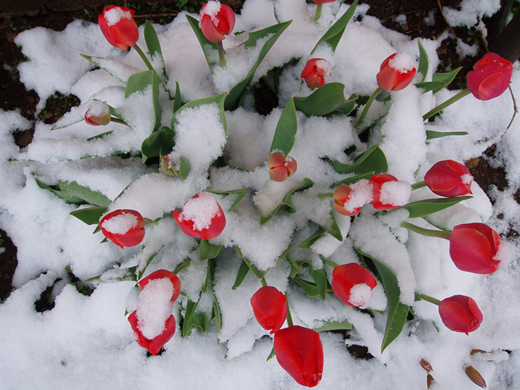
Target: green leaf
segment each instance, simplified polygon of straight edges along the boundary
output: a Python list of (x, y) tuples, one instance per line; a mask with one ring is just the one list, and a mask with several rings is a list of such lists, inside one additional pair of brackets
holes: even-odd
[(200, 328), (203, 333), (205, 333), (210, 328), (211, 324), (211, 320), (207, 314), (202, 312), (199, 312), (192, 317), (192, 326), (196, 326)]
[(173, 106), (173, 111), (174, 113), (180, 109), (182, 105), (181, 93), (179, 84), (180, 83), (176, 82), (176, 89), (174, 101)]
[(179, 174), (182, 179), (185, 180), (189, 174), (191, 167), (188, 160), (184, 157), (183, 158), (181, 155), (180, 162)]
[(107, 131), (88, 138), (85, 140), (89, 141), (102, 138), (106, 135), (110, 134), (114, 131)]
[(160, 81), (155, 71), (151, 70), (147, 70), (142, 72), (136, 73), (129, 77), (126, 87), (125, 92), (125, 98), (127, 98), (132, 94), (136, 92), (141, 92), (145, 90), (148, 86), (152, 86), (152, 101), (155, 119), (153, 129), (153, 131), (157, 131), (161, 121), (161, 112), (159, 104), (159, 87)]
[[(333, 188), (337, 187), (344, 184), (349, 185), (354, 183), (362, 179), (370, 179), (376, 173), (373, 171), (369, 171), (365, 173), (363, 173), (363, 174), (351, 177), (345, 179), (332, 185)], [(324, 197), (330, 197), (333, 195), (327, 196), (325, 196), (329, 194), (323, 194)]]
[(221, 245), (215, 245), (211, 244), (208, 240), (202, 239), (201, 240), (200, 247), (199, 260), (202, 261), (210, 259), (214, 259), (220, 252), (223, 246)]
[(320, 293), (319, 289), (315, 283), (309, 282), (300, 278), (296, 276), (292, 279), (296, 282), (302, 287), (309, 297), (317, 297), (321, 294)]
[(343, 321), (327, 321), (323, 323), (324, 324), (317, 328), (312, 329), (315, 331), (318, 332), (326, 331), (343, 330), (351, 330), (354, 326), (351, 324), (346, 320)]
[(245, 47), (255, 46), (258, 40), (269, 35), (271, 35), (264, 44), (255, 63), (245, 78), (236, 85), (229, 91), (229, 95), (225, 103), (225, 110), (233, 110), (238, 107), (240, 100), (252, 78), (256, 70), (271, 48), (285, 29), (289, 26), (292, 21), (288, 21), (253, 32), (249, 33), (249, 37), (247, 41), (243, 43), (247, 46)]
[(196, 309), (198, 305), (198, 302), (194, 302), (188, 299), (184, 316), (182, 332), (182, 337), (185, 337), (189, 335), (193, 326), (192, 324), (192, 320)]
[(73, 196), (67, 194), (63, 192), (58, 188), (54, 188), (45, 184), (36, 178), (34, 178), (37, 185), (42, 189), (44, 189), (52, 192), (59, 197), (70, 203), (78, 204), (82, 204), (86, 202), (83, 199)]
[(407, 319), (409, 308), (409, 306), (405, 305), (400, 302), (400, 290), (397, 278), (391, 270), (386, 265), (367, 255), (355, 248), (362, 256), (371, 260), (377, 270), (387, 298), (387, 311), (386, 309), (387, 319), (385, 333), (381, 349), (381, 352), (399, 336), (403, 329)]
[(424, 82), (424, 80), (427, 74), (429, 67), (429, 58), (427, 53), (425, 49), (420, 40), (418, 40), (418, 44), (419, 48), (420, 56), (418, 71), (418, 72), (422, 74), (422, 77), (421, 82)]
[(321, 238), (326, 232), (326, 231), (323, 227), (319, 226), (312, 236), (310, 237), (299, 245), (300, 248), (310, 250), (313, 244)]
[(353, 164), (344, 164), (337, 161), (333, 161), (333, 168), (339, 173), (352, 173), (361, 174), (372, 171), (376, 174), (382, 173), (386, 173), (388, 169), (388, 165), (385, 154), (378, 145), (376, 145), (357, 156)]
[(356, 100), (359, 97), (355, 94), (351, 95), (348, 100), (345, 99), (344, 92), (345, 87), (342, 83), (336, 82), (332, 82), (324, 85), (316, 90), (307, 97), (294, 97), (295, 108), (308, 116), (325, 116), (337, 111), (340, 111), (347, 115), (354, 109)]
[(324, 42), (327, 42), (332, 48), (334, 53), (346, 27), (353, 15), (358, 4), (358, 0), (355, 0), (348, 9), (334, 24), (322, 37), (311, 52), (311, 56), (318, 47), (318, 46)]
[(247, 195), (248, 191), (247, 189), (243, 189), (227, 191), (215, 190), (207, 189), (206, 192), (210, 192), (215, 194), (227, 196), (231, 195), (236, 197), (233, 203), (229, 209), (230, 210), (234, 209), (243, 199), (246, 195)]
[(168, 155), (172, 150), (175, 144), (174, 138), (175, 136), (175, 131), (165, 126), (163, 126), (160, 130), (153, 132), (149, 137), (145, 138), (141, 146), (142, 158), (144, 163), (150, 158), (154, 157), (158, 157)]
[(215, 292), (214, 271), (215, 273), (215, 263), (214, 259), (208, 259), (208, 274), (209, 282), (213, 296), (214, 300), (213, 307), (213, 315), (215, 319), (216, 323), (217, 337), (217, 342), (220, 343), (218, 336), (222, 328), (222, 316), (220, 308)]
[(287, 156), (290, 152), (294, 144), (296, 132), (297, 132), (298, 124), (295, 106), (293, 97), (291, 98), (285, 107), (277, 124), (270, 151), (270, 153), (277, 151), (281, 151)]
[(388, 211), (390, 212), (401, 209), (406, 209), (409, 213), (409, 218), (418, 218), (426, 216), (445, 209), (450, 207), (462, 201), (473, 198), (470, 196), (460, 196), (462, 197), (441, 198), (427, 199), (414, 202), (408, 204), (400, 207), (396, 209)]
[(319, 297), (323, 300), (327, 299), (326, 298), (327, 288), (327, 281), (324, 270), (322, 269), (317, 269), (319, 270), (314, 270), (311, 274), (311, 275), (315, 282), (316, 286), (318, 290)]
[(101, 217), (106, 211), (108, 207), (88, 207), (90, 208), (85, 208), (73, 211), (69, 214), (77, 218), (88, 225), (97, 225)]
[(468, 132), (462, 131), (446, 132), (442, 132), (430, 130), (426, 130), (426, 134), (427, 140), (450, 136), (459, 136), (468, 135)]
[(247, 257), (243, 256), (242, 252), (238, 246), (235, 246), (236, 251), (256, 277), (261, 280), (263, 279), (269, 270), (269, 269), (265, 271), (261, 271), (253, 264), (251, 262)]
[(131, 67), (120, 62), (115, 60), (79, 54), (84, 58), (98, 67), (104, 70), (116, 79), (122, 83), (126, 84), (128, 80), (128, 74), (135, 73), (135, 68)]
[(78, 183), (74, 182), (59, 181), (59, 187), (62, 193), (68, 196), (77, 198), (81, 199), (90, 204), (96, 205), (102, 207), (108, 207), (112, 202), (111, 200), (101, 193), (97, 191), (94, 191), (87, 187), (79, 185)]
[(218, 104), (220, 109), (220, 120), (224, 128), (226, 135), (228, 134), (227, 126), (227, 122), (224, 110), (224, 103), (226, 99), (226, 93), (219, 95), (193, 100), (183, 105), (180, 109), (176, 111), (172, 119), (172, 128), (174, 129), (176, 124), (178, 124), (177, 117), (181, 111), (191, 108), (196, 108), (203, 105), (208, 104)]
[(250, 270), (250, 269), (246, 262), (242, 261), (238, 270), (234, 285), (233, 285), (232, 289), (234, 290), (240, 286), (245, 279)]
[(164, 77), (164, 80), (166, 80), (166, 72), (164, 66), (164, 61), (160, 44), (156, 31), (151, 22), (147, 21), (144, 28), (144, 36), (148, 51), (153, 61), (155, 55), (159, 57), (162, 64), (163, 64), (162, 69), (162, 73)]
[(218, 48), (217, 43), (209, 41), (204, 35), (201, 30), (199, 26), (199, 21), (191, 16), (187, 15), (185, 16), (196, 35), (197, 38), (200, 44), (207, 62), (212, 73), (215, 66), (220, 66)]
[(429, 91), (433, 91), (433, 95), (449, 85), (454, 79), (458, 73), (463, 67), (459, 67), (450, 72), (444, 73), (434, 73), (432, 77), (432, 82), (423, 82), (414, 84), (418, 87), (423, 88), (425, 93)]

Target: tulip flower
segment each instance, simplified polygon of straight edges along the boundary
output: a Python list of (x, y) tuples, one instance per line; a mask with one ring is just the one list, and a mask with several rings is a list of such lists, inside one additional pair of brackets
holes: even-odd
[(167, 279), (172, 283), (173, 289), (172, 294), (169, 300), (173, 302), (179, 297), (181, 289), (181, 283), (179, 279), (176, 274), (172, 272), (167, 270), (162, 269), (154, 272), (139, 281), (138, 284), (143, 291), (147, 285), (154, 280)]
[(299, 326), (290, 326), (290, 327), (282, 329), (275, 333), (274, 338), (274, 348), (277, 359), (282, 368), (286, 371), (302, 386), (313, 387), (317, 385), (321, 379), (323, 368), (323, 349), (320, 337), (318, 333), (310, 329)]
[(223, 211), (214, 194), (207, 192), (201, 192), (193, 197), (184, 204), (182, 212), (177, 211), (173, 211), (173, 217), (182, 231), (190, 237), (198, 238), (208, 240), (219, 236), (224, 229), (226, 224), (226, 219)]
[(373, 191), (372, 186), (367, 179), (363, 179), (351, 185), (345, 185), (345, 184), (338, 186), (333, 194), (333, 205), (336, 211), (342, 215), (353, 216), (359, 214), (361, 207), (369, 203), (373, 200)]
[(235, 23), (235, 14), (230, 7), (217, 1), (212, 0), (207, 2), (201, 7), (200, 14), (200, 28), (205, 37), (210, 41), (217, 43), (221, 67), (225, 66), (226, 63), (224, 55), (224, 50), (222, 42), (233, 30)]
[(467, 85), (470, 92), (478, 99), (484, 101), (492, 99), (501, 95), (509, 86), (513, 70), (513, 66), (511, 62), (494, 53), (486, 53), (484, 57), (475, 63), (472, 71), (467, 72)]
[(100, 220), (99, 225), (104, 236), (115, 244), (122, 248), (134, 246), (142, 242), (145, 234), (145, 229), (144, 227), (146, 223), (140, 213), (134, 210), (124, 209), (119, 209), (106, 215)]
[(113, 5), (104, 8), (103, 13), (98, 18), (98, 23), (103, 34), (110, 44), (120, 49), (127, 50), (135, 45), (139, 37), (138, 29), (133, 17), (135, 11), (130, 9)]
[(355, 262), (347, 264), (336, 266), (333, 271), (333, 276), (331, 284), (332, 289), (336, 296), (347, 305), (357, 307), (361, 307), (370, 301), (372, 294), (372, 290), (377, 286), (377, 282), (373, 275), (365, 268)]
[(373, 199), (371, 203), (376, 210), (391, 210), (402, 206), (408, 203), (411, 192), (411, 188), (410, 184), (404, 181), (400, 181), (390, 174), (378, 174), (371, 177), (370, 182), (373, 189)]
[(356, 125), (357, 129), (361, 127), (371, 105), (376, 98), (383, 90), (388, 91), (399, 91), (407, 87), (413, 79), (416, 73), (417, 65), (414, 59), (407, 53), (402, 52), (392, 54), (382, 62), (379, 73), (376, 76), (378, 87), (369, 98), (360, 116)]
[(289, 156), (285, 156), (284, 152), (274, 152), (269, 156), (268, 163), (269, 173), (271, 180), (278, 182), (284, 181), (295, 173), (297, 169), (297, 162), (293, 158)]
[(455, 295), (441, 301), (439, 305), (439, 313), (445, 326), (451, 330), (468, 334), (478, 329), (483, 319), (483, 316), (475, 301), (471, 298), (463, 295)]
[(172, 314), (167, 319), (164, 324), (164, 329), (162, 333), (156, 336), (151, 339), (145, 337), (140, 330), (139, 325), (139, 321), (137, 317), (137, 311), (133, 311), (128, 318), (128, 320), (134, 333), (135, 339), (138, 344), (142, 347), (146, 349), (153, 355), (157, 355), (160, 351), (163, 346), (172, 338), (175, 333), (176, 327), (176, 323), (175, 319)]
[(330, 63), (326, 60), (321, 58), (314, 58), (308, 60), (301, 74), (301, 78), (304, 79), (308, 87), (312, 89), (322, 87), (330, 79), (332, 71)]
[(450, 255), (456, 267), (464, 271), (480, 274), (487, 274), (494, 273), (502, 261), (507, 261), (509, 254), (508, 247), (501, 240), (497, 232), (488, 226), (482, 223), (469, 223), (455, 226), (449, 237), (450, 245)]
[(110, 111), (109, 106), (106, 102), (100, 101), (94, 101), (89, 107), (84, 116), (86, 123), (90, 125), (97, 126), (101, 125), (103, 126), (108, 124), (111, 120), (111, 115)]
[(471, 186), (473, 181), (473, 177), (467, 167), (453, 160), (443, 160), (445, 161), (440, 161), (433, 165), (424, 176), (424, 182), (430, 189), (434, 193), (440, 196), (449, 197), (471, 194)]
[(252, 306), (255, 317), (261, 326), (266, 330), (270, 330), (272, 334), (278, 331), (284, 323), (287, 317), (288, 312), (287, 299), (284, 294), (274, 287), (268, 286), (264, 286), (259, 289), (252, 297), (250, 301)]

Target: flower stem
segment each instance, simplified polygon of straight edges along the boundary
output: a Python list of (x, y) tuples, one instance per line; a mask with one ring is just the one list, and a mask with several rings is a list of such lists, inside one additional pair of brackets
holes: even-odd
[(412, 190), (413, 190), (425, 187), (426, 185), (425, 181), (420, 181), (422, 182), (418, 182), (411, 185)]
[(151, 70), (155, 71), (152, 65), (140, 47), (136, 44), (133, 47), (138, 53), (145, 63), (149, 70)]
[(420, 293), (416, 293), (416, 298), (429, 302), (438, 306), (440, 305), (441, 301), (428, 295)]
[(266, 283), (265, 277), (259, 280), (261, 281), (263, 287), (264, 287), (268, 286), (267, 281)]
[(222, 41), (219, 41), (217, 44), (219, 56), (220, 62), (221, 67), (225, 67), (226, 63), (225, 56), (225, 52), (224, 50)]
[(423, 120), (426, 120), (425, 121), (434, 115), (441, 111), (470, 93), (469, 89), (467, 89), (460, 92), (451, 98), (436, 107), (427, 113), (423, 115)]
[(322, 8), (322, 4), (317, 4), (316, 12), (315, 15), (314, 20), (315, 22), (318, 21), (321, 15)]
[(366, 104), (357, 123), (356, 123), (355, 127), (359, 129), (367, 114), (369, 109), (373, 102), (376, 98), (382, 91), (382, 88), (378, 87), (372, 94)]
[[(289, 300), (286, 301), (288, 311), (287, 316), (287, 322), (289, 327), (294, 325), (293, 322), (291, 313), (289, 305)], [(286, 296), (287, 298), (287, 293)]]
[(426, 236), (442, 238), (449, 240), (450, 238), (450, 232), (443, 231), (441, 230), (434, 230), (422, 228), (418, 226), (406, 222), (402, 222), (401, 227), (405, 228), (413, 232)]

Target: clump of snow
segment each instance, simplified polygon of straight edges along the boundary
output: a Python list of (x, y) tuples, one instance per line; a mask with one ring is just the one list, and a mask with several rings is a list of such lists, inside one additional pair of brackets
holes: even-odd
[(401, 73), (407, 73), (417, 68), (417, 64), (410, 54), (403, 52), (399, 52), (388, 62), (388, 66), (396, 70)]
[(115, 7), (103, 13), (103, 16), (109, 27), (119, 23), (119, 21), (123, 19), (128, 19), (129, 21), (132, 17), (132, 15), (130, 11), (125, 10), (120, 7)]
[(182, 212), (179, 216), (180, 221), (188, 220), (193, 222), (193, 228), (200, 231), (209, 228), (212, 219), (217, 216), (220, 216), (220, 209), (215, 195), (208, 192), (201, 192), (197, 197), (193, 197), (184, 204)]
[(411, 192), (412, 191), (410, 183), (405, 181), (399, 180), (397, 181), (390, 181), (386, 182), (381, 186), (380, 199), (381, 203), (390, 205), (395, 206), (402, 206), (408, 203), (410, 198)]
[(138, 320), (138, 327), (144, 337), (150, 340), (161, 334), (164, 330), (165, 322), (172, 313), (172, 304), (170, 299), (174, 291), (172, 282), (167, 278), (162, 278), (149, 281), (140, 293), (136, 316)]
[(348, 200), (344, 203), (344, 207), (347, 211), (352, 212), (356, 209), (361, 207), (369, 203), (373, 200), (373, 187), (370, 182), (366, 179), (362, 179), (357, 182), (350, 185), (352, 191)]
[(349, 302), (357, 307), (361, 307), (368, 303), (371, 299), (372, 295), (372, 290), (366, 283), (360, 283), (353, 286), (350, 291)]
[(131, 213), (124, 213), (105, 220), (101, 226), (107, 231), (111, 233), (123, 235), (136, 226), (138, 222), (137, 216)]

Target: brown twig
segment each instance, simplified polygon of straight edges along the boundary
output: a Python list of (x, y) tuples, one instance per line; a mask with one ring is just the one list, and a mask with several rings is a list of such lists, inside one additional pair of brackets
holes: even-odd
[(442, 15), (452, 34), (457, 41), (458, 38), (454, 30), (450, 24), (449, 24), (444, 15), (443, 8), (440, 0), (437, 0), (438, 5)]

